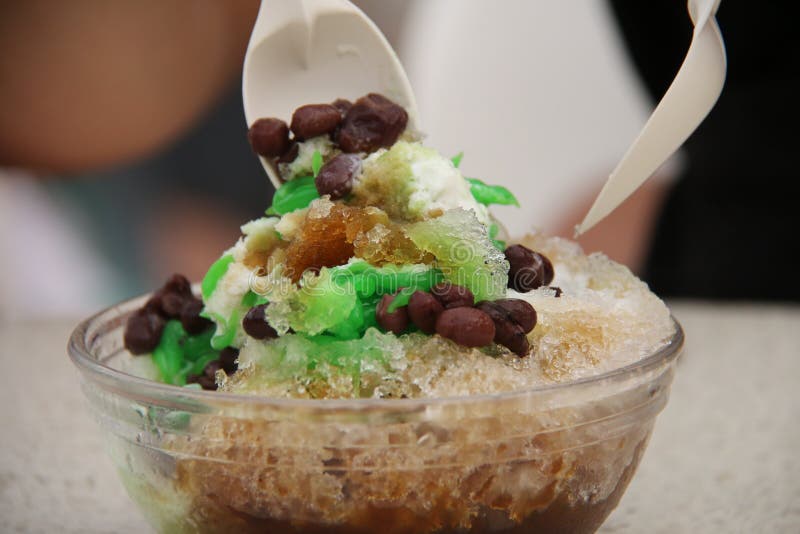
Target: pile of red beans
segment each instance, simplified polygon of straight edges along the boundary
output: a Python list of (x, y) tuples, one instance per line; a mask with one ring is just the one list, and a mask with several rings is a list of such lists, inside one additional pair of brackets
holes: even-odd
[(288, 163), (294, 160), (298, 153), (298, 142), (327, 134), (342, 153), (326, 163), (316, 177), (315, 184), (320, 195), (330, 195), (332, 199), (344, 198), (351, 191), (353, 178), (360, 172), (361, 154), (392, 146), (406, 128), (409, 114), (403, 108), (380, 94), (371, 93), (352, 102), (340, 98), (330, 104), (310, 104), (299, 107), (294, 111), (290, 125), (278, 118), (262, 118), (253, 123), (248, 132), (248, 140), (256, 153), (277, 163)]

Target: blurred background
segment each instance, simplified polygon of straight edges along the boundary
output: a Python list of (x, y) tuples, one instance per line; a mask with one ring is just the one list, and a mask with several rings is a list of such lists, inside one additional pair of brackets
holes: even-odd
[[(25, 2), (0, 1), (0, 257), (0, 319), (83, 314), (156, 287), (173, 271), (199, 280), (208, 265), (236, 240), (241, 224), (264, 213), (274, 191), (248, 145), (241, 100), (241, 66), (258, 1), (127, 1), (75, 0), (71, 2), (32, 0)], [(536, 229), (570, 238), (609, 173), (635, 137), (679, 67), (691, 40), (691, 23), (681, 0), (548, 2), (541, 0), (363, 0), (355, 2), (382, 28), (405, 65), (415, 91), (428, 144), (451, 156), (464, 151), (463, 173), (512, 188), (525, 207), (495, 209), (514, 236)], [(762, 5), (759, 25), (750, 24), (744, 3), (727, 1), (717, 14), (729, 51), (729, 77), (719, 104), (684, 148), (614, 214), (580, 240), (587, 251), (602, 250), (642, 276), (661, 296), (721, 299), (800, 300), (793, 259), (800, 256), (796, 208), (797, 166), (789, 157), (796, 149), (798, 52), (785, 2)]]

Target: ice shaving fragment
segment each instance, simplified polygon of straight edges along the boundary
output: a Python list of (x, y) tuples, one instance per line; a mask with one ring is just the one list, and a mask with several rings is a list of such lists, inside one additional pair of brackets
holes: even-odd
[(284, 180), (291, 181), (301, 176), (309, 176), (313, 175), (313, 167), (314, 153), (320, 152), (323, 162), (340, 152), (335, 146), (328, 135), (323, 135), (307, 139), (298, 144), (298, 154), (291, 163), (279, 163), (279, 172)]
[(308, 208), (294, 211), (286, 214), (281, 217), (275, 228), (282, 240), (288, 242), (293, 240), (297, 235), (308, 213)]
[(362, 174), (353, 187), (353, 203), (364, 206), (379, 206), (388, 213), (391, 218), (406, 221), (420, 221), (453, 208), (462, 208), (474, 211), (481, 222), (490, 224), (487, 208), (474, 200), (467, 183), (452, 162), (435, 151), (420, 144), (398, 141), (388, 151), (381, 150), (371, 155), (364, 161)]
[(216, 348), (224, 348), (228, 345), (239, 347), (246, 337), (240, 327), (239, 321), (249, 309), (243, 302), (244, 298), (250, 290), (250, 283), (252, 272), (245, 264), (236, 262), (229, 262), (223, 275), (217, 280), (216, 289), (208, 297), (204, 297), (204, 309), (201, 315), (215, 322), (216, 330), (212, 343)]
[(432, 254), (436, 259), (436, 266), (443, 272), (445, 279), (459, 285), (469, 288), (475, 296), (476, 301), (502, 298), (506, 292), (508, 264), (503, 254), (495, 247), (490, 238), (486, 226), (480, 223), (473, 212), (460, 209), (446, 211), (441, 217), (411, 224), (406, 229), (407, 234), (418, 247)]
[(253, 252), (260, 252), (270, 250), (281, 240), (275, 229), (275, 227), (279, 219), (275, 217), (263, 217), (251, 221), (240, 227), (241, 231), (245, 237), (244, 244), (248, 251)]
[(263, 217), (249, 222), (242, 226), (243, 239), (231, 251), (235, 261), (243, 263), (250, 268), (254, 268), (267, 265), (269, 259), (276, 247), (282, 246), (282, 241), (280, 235), (275, 228), (279, 220), (275, 217)]

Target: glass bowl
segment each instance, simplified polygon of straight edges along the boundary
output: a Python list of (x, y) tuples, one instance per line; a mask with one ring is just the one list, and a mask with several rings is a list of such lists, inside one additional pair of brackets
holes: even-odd
[(604, 374), (567, 383), (500, 394), (428, 399), (297, 400), (238, 395), (182, 388), (145, 380), (119, 370), (131, 357), (123, 347), (123, 332), (127, 317), (148, 299), (146, 295), (108, 309), (82, 322), (70, 337), (69, 354), (80, 371), (82, 390), (107, 439), (111, 456), (128, 493), (159, 532), (404, 533), (438, 532), (593, 532), (619, 502), (645, 450), (656, 416), (666, 404), (676, 361), (683, 345), (683, 332), (676, 321), (674, 336), (664, 348), (631, 365)]

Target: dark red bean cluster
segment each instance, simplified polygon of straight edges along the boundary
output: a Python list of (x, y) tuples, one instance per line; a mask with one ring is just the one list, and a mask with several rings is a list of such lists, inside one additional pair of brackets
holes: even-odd
[(197, 383), (205, 390), (217, 390), (216, 375), (217, 371), (221, 369), (229, 376), (236, 372), (238, 367), (236, 361), (239, 354), (239, 350), (232, 347), (229, 347), (222, 350), (218, 359), (210, 361), (205, 367), (203, 371), (200, 375), (189, 375), (187, 378), (187, 383)]
[(518, 244), (507, 247), (505, 251), (505, 256), (510, 265), (508, 276), (508, 287), (520, 292), (527, 292), (550, 284), (554, 277), (553, 265), (547, 257), (522, 245)]
[[(408, 114), (403, 108), (380, 94), (370, 93), (353, 103), (344, 99), (338, 99), (331, 104), (312, 104), (301, 106), (294, 111), (290, 126), (278, 118), (262, 118), (254, 122), (248, 131), (248, 139), (254, 151), (261, 156), (275, 160), (279, 163), (290, 163), (298, 156), (297, 142), (322, 135), (329, 135), (335, 144), (347, 155), (338, 157), (326, 163), (315, 180), (320, 195), (330, 194), (333, 199), (343, 198), (351, 191), (353, 178), (360, 170), (360, 158), (356, 153), (368, 153), (395, 143), (407, 126)], [(340, 160), (335, 165), (331, 165), (336, 159)]]
[(152, 352), (160, 341), (166, 321), (172, 319), (180, 320), (185, 331), (192, 335), (198, 334), (213, 326), (212, 322), (200, 316), (203, 306), (202, 301), (192, 293), (191, 285), (185, 277), (179, 274), (174, 274), (167, 281), (142, 307), (131, 315), (127, 321), (124, 336), (124, 344), (126, 349), (133, 354), (146, 354)]
[(384, 295), (378, 305), (376, 312), (377, 323), (385, 330), (398, 334), (404, 333), (411, 323), (424, 333), (431, 335), (435, 333), (465, 347), (484, 347), (494, 342), (504, 346), (521, 357), (527, 355), (531, 349), (526, 334), (534, 328), (537, 320), (535, 309), (528, 303), (518, 299), (503, 299), (496, 301), (486, 301), (475, 304), (473, 294), (468, 288), (447, 282), (435, 285), (429, 292), (417, 290), (411, 295), (408, 305), (399, 307), (390, 313), (388, 309), (396, 295)]
[(263, 304), (252, 307), (246, 314), (242, 321), (243, 330), (251, 337), (259, 340), (278, 338), (278, 334), (266, 320), (266, 312), (267, 304)]

